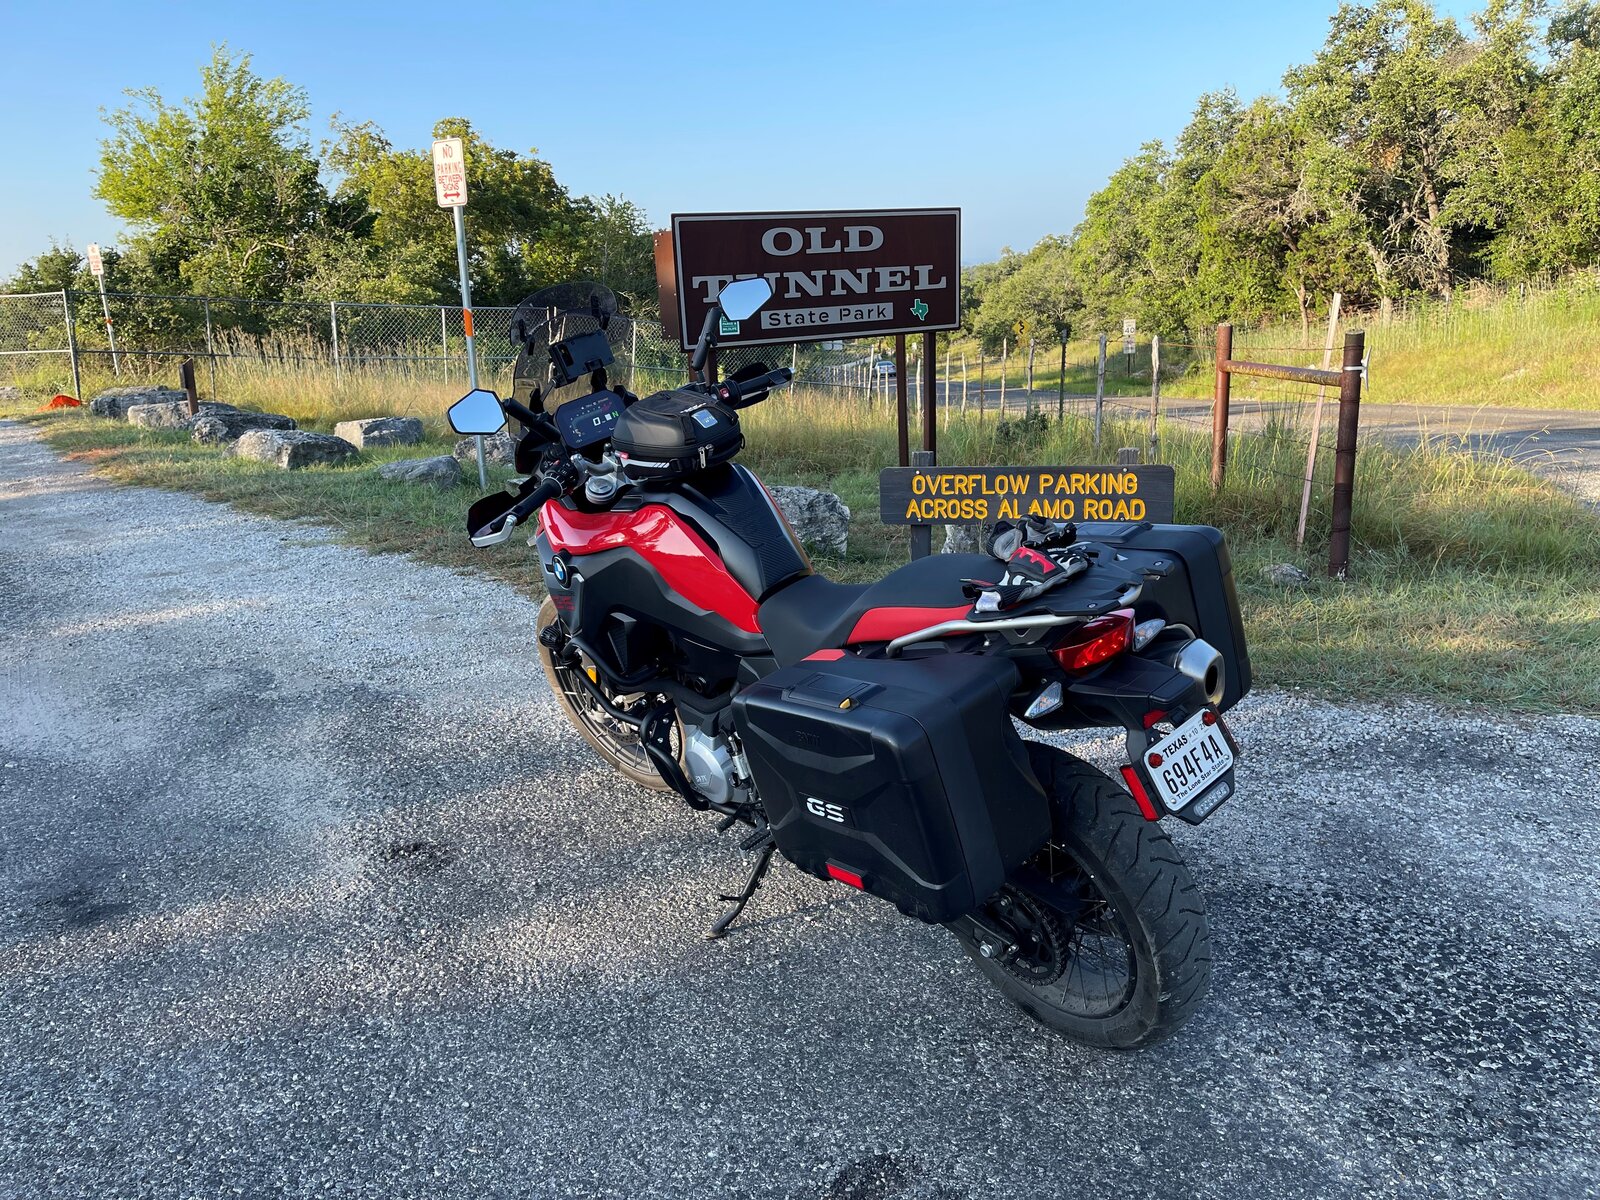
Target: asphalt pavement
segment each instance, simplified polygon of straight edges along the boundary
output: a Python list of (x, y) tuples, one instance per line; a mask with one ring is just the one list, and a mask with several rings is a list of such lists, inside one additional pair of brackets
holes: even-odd
[[(560, 721), (532, 655), (534, 604), (505, 586), (338, 545), (322, 530), (257, 518), (187, 496), (112, 487), (58, 461), (19, 427), (0, 428), (0, 1196), (765, 1197), (873, 1200), (1039, 1197), (1583, 1196), (1600, 1194), (1600, 907), (1595, 886), (1600, 720), (1447, 712), (1422, 704), (1342, 706), (1284, 692), (1258, 691), (1233, 718), (1246, 749), (1237, 798), (1202, 828), (1174, 833), (1209, 902), (1216, 963), (1211, 999), (1178, 1039), (1135, 1055), (1086, 1050), (1034, 1025), (981, 979), (945, 931), (912, 924), (878, 901), (780, 867), (728, 941), (701, 937), (745, 863), (703, 816), (617, 780)], [(1113, 743), (1080, 738), (1074, 748), (1109, 766)]]

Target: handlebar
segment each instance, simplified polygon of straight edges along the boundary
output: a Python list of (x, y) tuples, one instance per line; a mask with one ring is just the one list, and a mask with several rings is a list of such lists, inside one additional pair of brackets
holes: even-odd
[(561, 496), (565, 490), (564, 482), (559, 478), (547, 477), (530, 493), (508, 511), (521, 524), (548, 501)]
[(789, 368), (778, 368), (752, 379), (742, 381), (729, 379), (717, 383), (714, 390), (718, 399), (735, 409), (747, 407), (764, 400), (772, 389), (785, 386), (793, 380), (793, 371)]
[[(547, 477), (532, 491), (507, 509), (495, 512), (491, 506), (492, 517), (479, 511), (485, 503), (492, 503), (494, 497), (487, 497), (473, 506), (468, 515), (469, 540), (476, 546), (486, 547), (500, 544), (509, 539), (514, 529), (523, 523), (545, 503), (562, 495), (566, 489), (566, 482), (558, 476)], [(485, 522), (472, 532), (478, 520)]]

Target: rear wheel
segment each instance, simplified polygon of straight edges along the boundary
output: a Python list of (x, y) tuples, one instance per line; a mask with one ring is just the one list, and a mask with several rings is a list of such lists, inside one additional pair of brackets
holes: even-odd
[[(558, 660), (555, 652), (539, 640), (538, 654), (559, 708), (588, 744), (613, 768), (639, 786), (656, 791), (669, 791), (669, 787), (645, 752), (636, 728), (613, 717), (600, 706), (577, 676), (586, 669), (575, 659), (569, 663)], [(626, 709), (644, 696), (656, 701), (662, 697), (642, 693), (616, 695), (595, 675), (588, 678), (614, 704)], [(559, 620), (554, 604), (547, 597), (538, 614), (537, 626), (540, 631)], [(674, 749), (682, 759), (682, 726), (674, 731)]]
[(984, 923), (1009, 931), (1017, 950), (1002, 954), (990, 939), (968, 928), (953, 926), (965, 948), (995, 985), (1034, 1018), (1087, 1044), (1134, 1049), (1170, 1036), (1190, 1017), (1207, 990), (1210, 973), (1209, 929), (1202, 898), (1171, 840), (1156, 823), (1146, 821), (1126, 792), (1094, 767), (1060, 750), (1029, 742), (1030, 761), (1050, 801), (1054, 833), (1048, 846), (983, 907)]

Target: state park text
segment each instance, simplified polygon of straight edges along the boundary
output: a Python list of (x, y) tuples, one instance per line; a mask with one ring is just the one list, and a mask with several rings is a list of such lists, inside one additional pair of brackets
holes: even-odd
[(1163, 523), (1172, 522), (1176, 475), (1172, 466), (1032, 466), (1008, 468), (887, 468), (880, 473), (880, 518), (886, 524), (972, 524), (1029, 517), (1068, 521), (1147, 521)]

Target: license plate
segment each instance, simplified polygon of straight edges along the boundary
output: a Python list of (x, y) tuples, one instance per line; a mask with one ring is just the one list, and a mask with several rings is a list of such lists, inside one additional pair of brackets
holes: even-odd
[(1224, 777), (1234, 765), (1234, 754), (1224, 734), (1220, 720), (1210, 713), (1202, 711), (1143, 753), (1145, 772), (1160, 800), (1168, 811), (1178, 813)]

